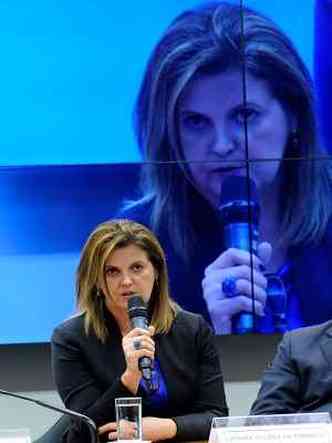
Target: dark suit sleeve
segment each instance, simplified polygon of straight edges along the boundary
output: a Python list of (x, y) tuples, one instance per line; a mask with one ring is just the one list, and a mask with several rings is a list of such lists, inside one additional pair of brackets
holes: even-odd
[(264, 414), (296, 413), (301, 408), (300, 395), (300, 379), (296, 362), (293, 357), (292, 342), (293, 333), (287, 333), (284, 337), (279, 346), (278, 351), (272, 363), (271, 367), (266, 370), (262, 380), (261, 386), (257, 398), (252, 406), (250, 413), (255, 415)]
[(193, 413), (185, 415), (174, 417), (173, 418), (177, 426), (177, 431), (176, 440), (207, 440), (209, 435), (210, 430), (213, 417), (228, 416), (228, 410), (225, 398), (223, 379), (218, 355), (215, 346), (212, 333), (209, 327), (201, 316), (199, 322), (199, 327), (196, 338), (197, 356), (199, 363), (199, 373), (197, 377), (198, 386), (192, 388), (197, 390), (197, 394), (193, 404), (187, 406)]
[[(88, 367), (86, 356), (83, 350), (82, 341), (84, 337), (65, 330), (62, 325), (54, 331), (51, 342), (53, 374), (58, 391), (66, 407), (76, 411), (87, 415), (99, 426), (107, 422), (115, 420), (114, 413), (114, 399), (117, 397), (130, 397), (132, 395), (121, 382), (120, 377), (114, 377), (114, 380), (106, 390), (102, 390), (100, 386), (96, 383), (92, 370)], [(86, 435), (82, 434), (68, 440), (72, 441), (85, 440), (85, 437), (89, 438), (88, 434)], [(79, 432), (84, 431), (79, 425), (71, 431)]]

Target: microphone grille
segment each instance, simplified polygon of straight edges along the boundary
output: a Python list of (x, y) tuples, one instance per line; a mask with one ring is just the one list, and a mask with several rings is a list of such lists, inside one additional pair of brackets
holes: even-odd
[[(221, 217), (221, 221), (224, 225), (228, 225), (230, 223), (252, 223), (257, 225), (259, 221), (260, 209), (257, 188), (255, 182), (247, 177), (237, 176), (228, 176), (222, 182), (222, 186), (220, 204), (218, 209)], [(250, 192), (248, 192), (248, 187), (249, 185)]]
[(138, 316), (143, 316), (147, 317), (147, 307), (141, 295), (137, 294), (135, 294), (130, 297), (128, 301), (128, 314), (130, 319), (131, 319)]
[[(255, 182), (247, 177), (237, 176), (229, 176), (222, 181), (222, 185), (220, 203), (221, 208), (224, 206), (234, 202), (248, 202), (245, 204), (249, 205), (249, 196), (252, 203), (258, 203), (258, 197), (257, 188)], [(250, 196), (248, 190), (248, 189), (250, 189)]]

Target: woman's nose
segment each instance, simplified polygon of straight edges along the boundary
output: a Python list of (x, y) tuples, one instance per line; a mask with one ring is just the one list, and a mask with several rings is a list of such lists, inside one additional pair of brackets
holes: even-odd
[(130, 286), (132, 283), (132, 279), (130, 275), (126, 273), (127, 274), (123, 274), (122, 278), (121, 283), (123, 286)]
[(234, 151), (240, 146), (239, 141), (236, 136), (232, 131), (228, 129), (223, 126), (216, 126), (214, 131), (211, 149), (221, 158), (227, 158)]

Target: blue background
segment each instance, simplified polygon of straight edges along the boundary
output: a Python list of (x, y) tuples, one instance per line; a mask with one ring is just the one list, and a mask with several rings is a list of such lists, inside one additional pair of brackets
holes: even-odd
[[(53, 327), (74, 311), (74, 277), (80, 249), (87, 235), (95, 225), (116, 213), (123, 198), (135, 194), (140, 159), (131, 128), (131, 113), (140, 80), (150, 51), (172, 18), (184, 9), (201, 2), (185, 0), (160, 0), (140, 2), (113, 2), (106, 0), (46, 0), (3, 0), (0, 4), (0, 50), (2, 62), (0, 72), (1, 121), (0, 148), (0, 343), (48, 342)], [(246, 4), (264, 12), (274, 18), (291, 37), (308, 65), (312, 70), (313, 48), (313, 0), (248, 0)]]
[[(161, 0), (137, 2), (114, 2), (106, 0), (46, 0), (1, 0), (0, 5), (0, 51), (2, 60), (0, 74), (1, 119), (0, 144), (0, 165), (14, 165), (94, 163), (139, 161), (140, 157), (131, 131), (131, 112), (140, 80), (148, 57), (155, 43), (171, 20), (184, 9), (201, 2), (190, 0)], [(247, 0), (245, 4), (261, 10), (277, 20), (280, 25), (292, 38), (309, 67), (312, 68), (313, 0)]]

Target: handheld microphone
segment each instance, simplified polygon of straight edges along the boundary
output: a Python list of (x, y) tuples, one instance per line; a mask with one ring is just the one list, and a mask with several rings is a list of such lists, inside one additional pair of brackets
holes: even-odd
[[(133, 328), (148, 329), (148, 322), (147, 307), (143, 299), (139, 294), (135, 294), (129, 298), (128, 303), (128, 314)], [(153, 363), (151, 357), (141, 357), (139, 360), (138, 365), (143, 377), (147, 382), (151, 382), (152, 376)]]
[(8, 391), (0, 389), (0, 395), (9, 396), (30, 402), (34, 403), (45, 408), (56, 411), (80, 421), (83, 421), (88, 427), (90, 434), (92, 443), (97, 443), (99, 442), (96, 425), (92, 419), (85, 415), (68, 409), (64, 408), (57, 407), (36, 399)]
[[(248, 178), (239, 176), (229, 176), (224, 179), (222, 183), (222, 189), (219, 210), (223, 227), (225, 249), (231, 248), (235, 248), (248, 251), (255, 254), (257, 253), (257, 249), (259, 236), (258, 228), (260, 209), (257, 190), (255, 183)], [(233, 329), (236, 334), (243, 334), (254, 331), (254, 317), (252, 313), (241, 313), (233, 318)], [(248, 185), (250, 188), (250, 195), (248, 195)]]

